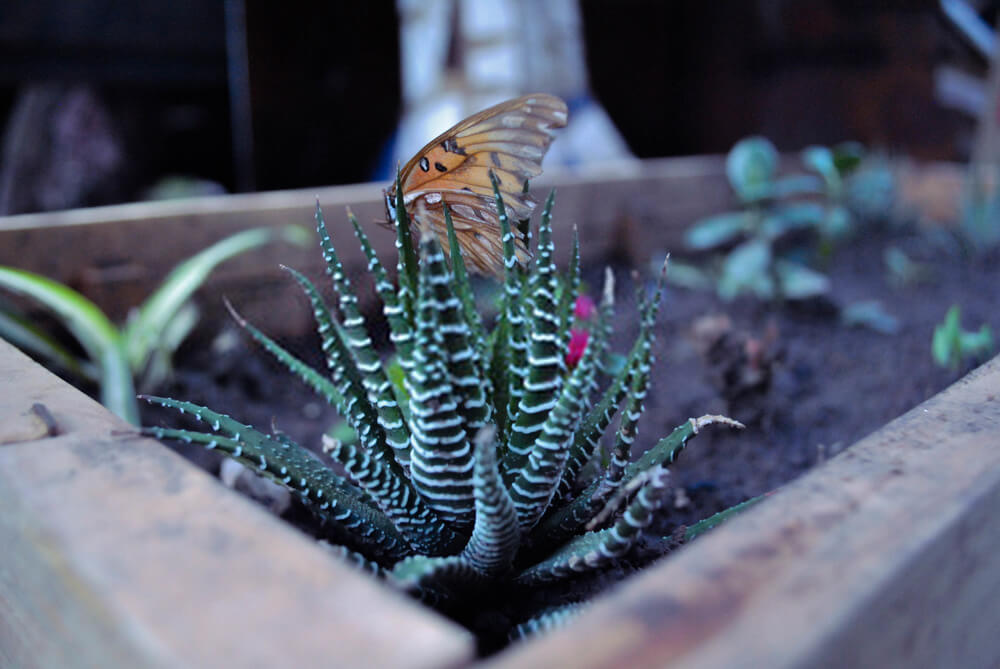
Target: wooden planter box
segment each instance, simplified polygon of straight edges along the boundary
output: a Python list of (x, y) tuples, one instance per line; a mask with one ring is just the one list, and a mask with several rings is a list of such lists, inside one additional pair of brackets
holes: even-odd
[[(313, 543), (153, 440), (137, 437), (125, 424), (5, 343), (0, 346), (0, 666), (367, 666), (450, 667), (476, 664), (473, 640), (463, 629), (337, 563)], [(512, 648), (484, 663), (509, 667), (736, 666), (996, 666), (1000, 659), (1000, 435), (1000, 357), (790, 484), (756, 507), (610, 592), (565, 629)], [(0, 220), (0, 263), (17, 264), (82, 286), (116, 317), (175, 261), (244, 226), (303, 221), (316, 192), (288, 192), (169, 204), (134, 205)], [(682, 227), (728, 197), (718, 158), (661, 161), (615, 175), (553, 177), (560, 187), (560, 221), (577, 222), (594, 258), (625, 239), (619, 250), (643, 262), (641, 250), (676, 246)], [(254, 300), (283, 298), (283, 279), (259, 281), (259, 257), (226, 265), (207, 290), (236, 297), (245, 313), (272, 331), (293, 332), (297, 324), (272, 306), (253, 314)], [(380, 216), (377, 187), (361, 186), (319, 191), (330, 221), (341, 221), (337, 203), (350, 203), (364, 222)], [(290, 259), (283, 249), (278, 260), (309, 271), (319, 265), (311, 248)]]

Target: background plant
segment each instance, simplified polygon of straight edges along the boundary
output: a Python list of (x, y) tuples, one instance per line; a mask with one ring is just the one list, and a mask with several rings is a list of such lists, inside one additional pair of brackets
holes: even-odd
[[(321, 535), (333, 542), (332, 552), (448, 611), (479, 610), (489, 597), (510, 596), (616, 564), (646, 534), (668, 498), (669, 476), (666, 469), (699, 431), (712, 424), (740, 425), (722, 416), (705, 416), (685, 422), (632, 462), (632, 449), (653, 363), (651, 345), (662, 288), (663, 274), (652, 296), (642, 296), (639, 334), (616, 374), (602, 368), (614, 315), (613, 282), (609, 272), (597, 314), (573, 313), (579, 290), (579, 252), (575, 243), (568, 273), (558, 275), (552, 256), (551, 217), (554, 195), (549, 197), (541, 217), (534, 263), (526, 271), (517, 265), (511, 229), (501, 197), (495, 193), (505, 257), (504, 287), (498, 318), (488, 333), (475, 306), (462, 256), (447, 213), (451, 268), (433, 234), (423, 234), (416, 249), (401, 198), (396, 203), (399, 287), (391, 282), (358, 223), (350, 219), (365, 254), (390, 328), (402, 384), (394, 383), (373, 347), (354, 290), (338, 258), (318, 206), (316, 215), (321, 248), (338, 295), (339, 319), (335, 317), (309, 279), (289, 268), (311, 302), (330, 376), (308, 366), (237, 315), (250, 335), (335, 407), (358, 435), (358, 445), (326, 437), (320, 458), (276, 430), (268, 434), (212, 410), (175, 399), (150, 397), (148, 401), (189, 413), (209, 427), (204, 431), (150, 426), (146, 431), (158, 437), (201, 443), (247, 465), (293, 491), (319, 521)], [(550, 609), (518, 630), (531, 631), (566, 618), (570, 609)], [(597, 446), (619, 408), (622, 416), (605, 464)], [(573, 330), (588, 332), (579, 357), (566, 361)]]
[(65, 285), (22, 269), (0, 266), (0, 287), (12, 293), (27, 296), (48, 308), (79, 343), (84, 353), (84, 359), (62, 343), (56, 335), (45, 330), (11, 302), (0, 303), (0, 336), (39, 358), (81, 380), (99, 385), (101, 402), (114, 413), (134, 424), (140, 422), (134, 387), (154, 387), (170, 372), (172, 355), (197, 323), (198, 313), (190, 298), (217, 265), (237, 255), (278, 239), (302, 244), (307, 232), (297, 225), (279, 229), (263, 228), (244, 231), (219, 241), (176, 266), (149, 298), (131, 312), (125, 325), (119, 328), (89, 299)]
[(827, 276), (808, 266), (827, 259), (835, 246), (852, 235), (860, 223), (889, 220), (895, 191), (894, 179), (884, 160), (874, 159), (866, 161), (862, 147), (854, 142), (833, 147), (809, 146), (801, 154), (802, 163), (816, 173), (778, 176), (779, 154), (771, 142), (764, 137), (750, 137), (738, 142), (727, 155), (726, 172), (729, 182), (741, 205), (741, 210), (722, 213), (698, 221), (686, 232), (686, 244), (692, 251), (718, 250), (719, 255), (706, 275), (688, 267), (684, 270), (691, 283), (715, 285), (720, 296), (727, 300), (741, 294), (751, 294), (763, 298), (803, 299), (823, 294), (830, 290)]
[(965, 331), (961, 325), (961, 308), (957, 305), (951, 305), (942, 323), (935, 327), (932, 340), (932, 355), (936, 363), (940, 366), (956, 370), (967, 360), (984, 359), (995, 349), (992, 330), (986, 323), (977, 331)]

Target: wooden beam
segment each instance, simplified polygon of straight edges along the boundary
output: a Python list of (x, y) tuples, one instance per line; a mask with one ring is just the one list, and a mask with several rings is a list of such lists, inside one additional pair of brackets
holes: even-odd
[(0, 418), (10, 435), (18, 422), (33, 422), (32, 404), (42, 402), (55, 425), (57, 435), (0, 445), (0, 660), (2, 666), (356, 666), (443, 667), (468, 662), (475, 650), (469, 633), (328, 556), (310, 539), (219, 483), (156, 441), (136, 436), (128, 426), (0, 340), (0, 377), (7, 383), (0, 397)]
[(489, 667), (553, 667), (571, 658), (574, 668), (605, 668), (631, 666), (684, 667), (945, 667), (1000, 666), (1000, 431), (1000, 360), (998, 356), (954, 385), (785, 487), (765, 501), (602, 598), (570, 626), (499, 656)]
[[(393, 232), (377, 224), (385, 219), (382, 189), (386, 184), (353, 185), (138, 203), (0, 218), (0, 264), (29, 269), (81, 290), (119, 323), (152, 291), (173, 266), (221, 238), (247, 228), (295, 223), (311, 227), (316, 199), (320, 201), (340, 256), (350, 276), (361, 278), (367, 266), (349, 228), (343, 209), (350, 206), (366, 229), (378, 254), (393, 269), (395, 256)], [(582, 262), (591, 266), (614, 259), (640, 268), (668, 251), (683, 251), (683, 231), (696, 219), (734, 207), (721, 156), (698, 156), (617, 163), (568, 171), (549, 170), (532, 185), (535, 193), (543, 196), (551, 188), (557, 189), (554, 233), (559, 263), (567, 260), (574, 225), (582, 238)], [(214, 328), (227, 317), (220, 304), (224, 295), (238, 305), (242, 314), (274, 336), (299, 335), (312, 328), (312, 319), (298, 288), (277, 266), (284, 263), (320, 280), (325, 269), (316, 247), (271, 246), (229, 261), (215, 271), (200, 294), (205, 321)], [(957, 215), (961, 168), (952, 164), (899, 164), (901, 210), (934, 220)], [(359, 281), (363, 300), (375, 295), (366, 276)]]
[[(0, 218), (0, 264), (28, 269), (80, 289), (119, 323), (149, 294), (174, 265), (221, 238), (247, 228), (295, 223), (311, 227), (316, 199), (320, 201), (342, 261), (350, 276), (361, 277), (367, 265), (343, 212), (350, 206), (364, 226), (382, 260), (394, 268), (394, 233), (375, 223), (385, 220), (382, 183), (345, 186), (198, 198), (189, 200), (139, 203)], [(718, 157), (697, 157), (608, 165), (601, 169), (548, 174), (534, 186), (539, 195), (557, 187), (556, 242), (561, 263), (568, 257), (573, 226), (579, 227), (585, 263), (600, 263), (616, 252), (621, 260), (643, 263), (660, 250), (679, 247), (683, 227), (699, 217), (725, 207), (730, 197)], [(317, 247), (299, 248), (284, 245), (268, 247), (229, 261), (215, 271), (201, 295), (204, 317), (217, 323), (227, 317), (220, 304), (223, 294), (238, 305), (243, 315), (274, 336), (301, 334), (312, 327), (312, 316), (293, 281), (277, 267), (280, 262), (319, 280), (325, 268)], [(362, 280), (362, 295), (374, 295), (369, 284)]]

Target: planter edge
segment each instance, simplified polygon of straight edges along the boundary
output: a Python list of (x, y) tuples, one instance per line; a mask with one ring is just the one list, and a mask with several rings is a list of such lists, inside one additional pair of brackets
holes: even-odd
[[(0, 408), (8, 443), (21, 426), (17, 441), (0, 445), (0, 545), (4, 546), (4, 569), (0, 571), (0, 664), (22, 666), (315, 666), (335, 661), (342, 666), (442, 667), (466, 663), (474, 654), (474, 641), (465, 630), (346, 567), (302, 535), (153, 440), (142, 438), (103, 408), (0, 340), (0, 378), (8, 379)], [(43, 402), (57, 434), (24, 439), (37, 422), (31, 406)]]
[(598, 602), (571, 625), (486, 663), (490, 667), (546, 667), (572, 656), (576, 667), (666, 666), (687, 667), (997, 666), (1000, 662), (1000, 606), (1000, 416), (1000, 355), (824, 464), (778, 490), (772, 497), (628, 582)]

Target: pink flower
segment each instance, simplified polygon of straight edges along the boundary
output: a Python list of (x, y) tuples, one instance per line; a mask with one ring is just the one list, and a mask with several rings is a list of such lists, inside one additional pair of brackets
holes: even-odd
[(577, 329), (571, 329), (571, 335), (565, 360), (568, 367), (572, 369), (578, 364), (583, 355), (589, 340), (589, 331)]
[(592, 317), (596, 309), (596, 306), (593, 300), (588, 295), (582, 294), (576, 298), (574, 309), (574, 315), (576, 319), (583, 320), (587, 320)]

